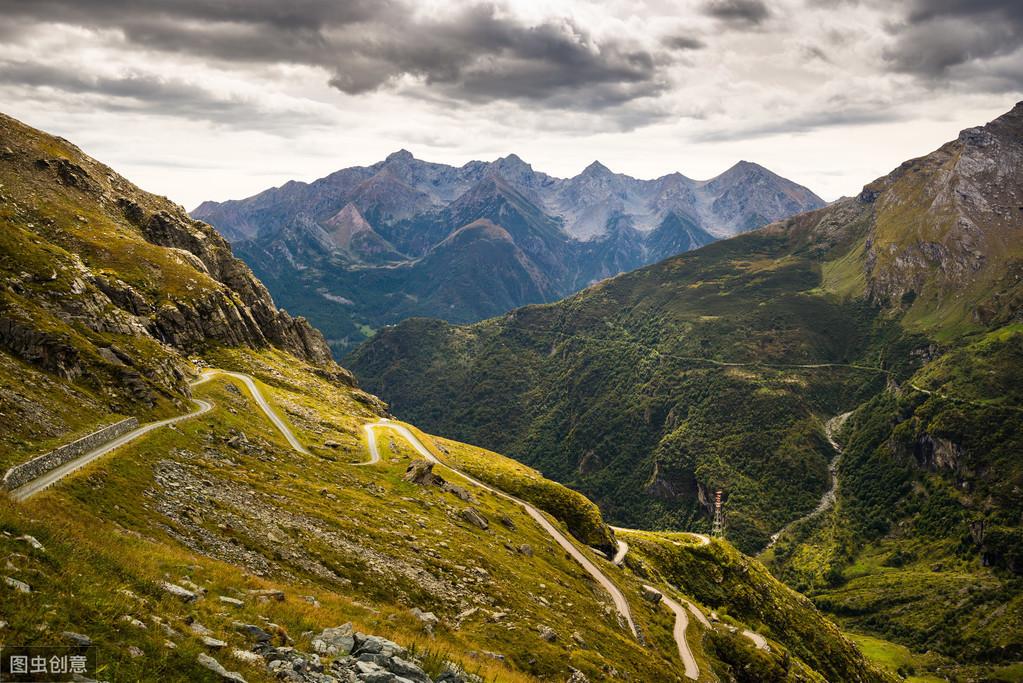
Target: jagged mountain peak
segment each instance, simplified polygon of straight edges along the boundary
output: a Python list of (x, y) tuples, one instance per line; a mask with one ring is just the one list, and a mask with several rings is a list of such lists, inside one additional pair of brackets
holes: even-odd
[[(371, 166), (345, 169), (312, 183), (271, 190), (249, 199), (219, 204), (204, 203), (195, 215), (216, 225), (238, 243), (251, 242), (244, 252), (258, 272), (282, 296), (293, 302), (295, 278), (324, 277), (345, 300), (364, 302), (342, 310), (344, 317), (370, 302), (386, 301), (385, 310), (366, 310), (369, 328), (396, 322), (392, 308), (404, 315), (435, 315), (464, 321), (468, 314), (424, 296), (425, 286), (435, 293), (454, 291), (434, 286), (435, 280), (457, 276), (451, 267), (406, 284), (396, 277), (412, 270), (394, 270), (392, 260), (421, 270), (437, 266), (438, 260), (418, 261), (460, 227), (485, 217), (509, 232), (530, 267), (515, 272), (541, 273), (542, 288), (509, 288), (507, 297), (490, 297), (490, 302), (534, 303), (567, 295), (592, 282), (664, 258), (717, 237), (729, 236), (823, 204), (812, 192), (765, 171), (756, 176), (738, 169), (715, 185), (701, 184), (677, 173), (646, 181), (616, 173), (597, 160), (573, 178), (558, 178), (536, 170), (514, 152), (490, 161), (473, 161), (458, 167), (416, 159), (404, 149)], [(333, 285), (341, 275), (334, 271), (347, 266), (334, 259), (330, 264), (313, 263), (331, 249), (290, 260), (268, 246), (285, 225), (298, 243), (311, 243), (299, 233), (305, 228), (319, 244), (337, 227), (327, 224), (351, 202), (380, 239), (370, 250), (344, 249), (353, 270), (344, 291)], [(490, 287), (480, 276), (506, 270), (510, 250), (473, 251), (505, 262), (461, 272), (464, 289)], [(354, 325), (344, 332), (329, 333), (334, 339), (362, 338)], [(507, 310), (471, 306), (472, 315), (494, 316)], [(322, 311), (321, 282), (310, 294)], [(333, 320), (322, 316), (315, 321), (323, 327), (337, 329)], [(366, 272), (364, 258), (381, 270), (378, 276)], [(358, 243), (373, 236), (362, 230)], [(388, 289), (389, 295), (381, 299), (379, 289)], [(282, 268), (295, 270), (293, 274), (282, 274)], [(294, 221), (302, 213), (308, 220)]]
[(406, 149), (403, 148), (388, 155), (384, 160), (388, 162), (393, 162), (397, 161), (402, 162), (406, 162), (415, 160), (414, 155)]
[(580, 175), (589, 177), (596, 176), (612, 176), (616, 174), (598, 160), (595, 160), (585, 167)]

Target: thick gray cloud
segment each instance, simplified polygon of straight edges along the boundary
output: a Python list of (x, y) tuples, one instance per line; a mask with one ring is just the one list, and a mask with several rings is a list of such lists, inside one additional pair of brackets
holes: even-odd
[(731, 25), (742, 28), (749, 28), (758, 26), (768, 19), (770, 15), (770, 11), (767, 5), (761, 0), (708, 0), (704, 6), (704, 12)]
[[(1007, 90), (1017, 89), (1023, 82), (1010, 77), (986, 78), (985, 69), (977, 69), (980, 63), (1019, 53), (1023, 48), (1023, 3), (1018, 0), (914, 0), (902, 20), (891, 25), (890, 31), (895, 39), (883, 55), (893, 68), (902, 72), (915, 74), (934, 81), (948, 80), (973, 81), (976, 86), (986, 89)], [(994, 67), (1005, 72), (1005, 65)]]
[(173, 78), (159, 78), (147, 73), (129, 73), (113, 77), (84, 74), (39, 63), (0, 61), (0, 85), (15, 86), (37, 98), (46, 99), (47, 92), (59, 91), (52, 99), (60, 100), (68, 95), (75, 95), (101, 98), (103, 110), (114, 112), (130, 112), (202, 121), (286, 133), (297, 124), (304, 126), (325, 126), (331, 122), (328, 118), (305, 111), (270, 112), (264, 111), (259, 103), (212, 92), (188, 82)]
[(394, 85), (406, 76), (421, 80), (450, 99), (467, 101), (520, 100), (535, 104), (593, 110), (660, 93), (668, 86), (662, 68), (672, 62), (672, 48), (662, 47), (660, 53), (619, 38), (599, 39), (569, 19), (534, 25), (524, 24), (490, 2), (463, 6), (443, 16), (419, 16), (412, 6), (396, 0), (346, 2), (305, 0), (283, 3), (273, 0), (235, 1), (212, 3), (189, 0), (171, 2), (112, 0), (41, 0), (27, 3), (16, 0), (0, 0), (0, 11), (6, 16), (99, 28), (118, 28), (131, 43), (149, 50), (162, 50), (232, 62), (305, 64), (324, 68), (331, 73), (330, 85), (347, 94), (357, 95)]

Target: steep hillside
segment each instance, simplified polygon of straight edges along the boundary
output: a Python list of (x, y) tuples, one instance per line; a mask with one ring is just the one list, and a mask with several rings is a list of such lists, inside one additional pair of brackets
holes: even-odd
[[(2, 141), (2, 293), (0, 363), (0, 468), (26, 476), (0, 495), (0, 641), (5, 655), (16, 648), (65, 647), (88, 658), (88, 677), (112, 681), (336, 681), (442, 683), (549, 680), (742, 681), (750, 658), (742, 630), (759, 628), (751, 616), (685, 629), (674, 613), (648, 598), (650, 577), (611, 564), (618, 542), (591, 501), (496, 453), (434, 437), (387, 418), (386, 405), (355, 387), (350, 374), (333, 363), (318, 332), (275, 308), (263, 288), (210, 227), (190, 219), (166, 200), (144, 193), (67, 143), (4, 118)], [(781, 680), (822, 680), (833, 672), (844, 680), (886, 683), (894, 680), (853, 652), (820, 657), (781, 637), (770, 646)], [(112, 441), (95, 430), (127, 417), (144, 423)], [(805, 603), (778, 616), (786, 625), (820, 618)], [(364, 231), (351, 214), (330, 238), (351, 240)], [(844, 648), (844, 639), (829, 625), (821, 642)], [(474, 227), (500, 241), (502, 228), (483, 222)], [(759, 573), (749, 586), (774, 591), (769, 578)], [(36, 458), (48, 454), (71, 454), (58, 463)]]
[[(507, 453), (594, 498), (612, 522), (702, 531), (710, 528), (713, 491), (723, 490), (727, 536), (746, 552), (760, 551), (783, 526), (814, 511), (831, 484), (828, 466), (835, 453), (822, 429), (826, 419), (864, 405), (850, 420), (851, 445), (838, 466), (838, 504), (795, 528), (804, 542), (783, 539), (767, 558), (776, 572), (798, 587), (821, 592), (819, 604), (849, 617), (850, 623), (919, 648), (934, 648), (965, 663), (1018, 660), (1019, 628), (1010, 606), (1019, 600), (1019, 464), (1016, 459), (1021, 401), (1013, 383), (1018, 373), (1023, 201), (1023, 103), (987, 126), (971, 129), (933, 153), (906, 163), (855, 197), (604, 282), (558, 304), (529, 307), (467, 327), (417, 319), (385, 330), (350, 356), (350, 364), (365, 385), (391, 402), (395, 412), (437, 432)], [(965, 610), (961, 590), (977, 592)], [(894, 551), (907, 554), (878, 567)], [(948, 589), (932, 590), (940, 575)]]
[[(307, 323), (275, 308), (268, 292), (211, 226), (194, 220), (170, 201), (144, 192), (68, 143), (41, 133), (0, 114), (0, 328), (5, 390), (0, 398), (0, 412), (20, 428), (0, 433), (1, 465), (53, 438), (112, 413), (154, 415), (182, 409), (190, 371), (184, 357), (216, 344), (256, 348), (278, 347), (343, 379), (348, 374), (333, 363), (323, 337)], [(38, 381), (24, 382), (11, 379), (32, 376)], [(53, 401), (55, 391), (64, 393), (62, 401)]]
[[(372, 166), (347, 169), (309, 184), (289, 183), (244, 200), (202, 203), (193, 213), (221, 230), (282, 303), (310, 317), (327, 335), (335, 351), (343, 352), (377, 328), (417, 315), (469, 323), (525, 304), (552, 301), (602, 279), (823, 204), (812, 192), (757, 165), (744, 161), (710, 181), (695, 181), (676, 173), (649, 182), (614, 173), (596, 161), (573, 179), (557, 179), (538, 172), (514, 155), (490, 163), (472, 162), (459, 168), (419, 161), (403, 150)], [(495, 249), (491, 233), (463, 229), (483, 219), (507, 233), (507, 248)], [(454, 234), (474, 265), (467, 269), (458, 267), (464, 256), (449, 249)]]

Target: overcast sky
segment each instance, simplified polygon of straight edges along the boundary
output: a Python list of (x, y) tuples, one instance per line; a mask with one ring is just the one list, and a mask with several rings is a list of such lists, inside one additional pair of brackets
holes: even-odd
[(0, 0), (0, 109), (39, 128), (64, 136), (140, 185), (192, 208), (204, 199), (238, 198), (291, 179), (312, 180), (338, 168), (371, 163), (402, 147), (427, 160), (456, 164), (517, 153), (537, 169), (559, 176), (574, 175), (595, 158), (618, 172), (649, 179), (675, 170), (698, 179), (715, 175), (741, 159), (756, 161), (830, 199), (851, 193), (907, 158), (927, 153), (968, 126), (985, 123), (1023, 99), (1023, 3), (1018, 0), (600, 0), (453, 2), (434, 0)]

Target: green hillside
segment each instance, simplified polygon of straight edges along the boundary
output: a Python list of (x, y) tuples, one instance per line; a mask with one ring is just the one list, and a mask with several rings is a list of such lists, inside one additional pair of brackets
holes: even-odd
[[(1023, 104), (986, 126), (969, 129), (930, 155), (907, 162), (854, 197), (601, 283), (557, 304), (529, 307), (467, 327), (416, 319), (385, 330), (347, 359), (362, 384), (391, 403), (394, 412), (437, 432), (505, 453), (592, 497), (613, 524), (706, 532), (711, 526), (714, 491), (723, 491), (726, 536), (745, 552), (760, 552), (782, 528), (793, 527), (763, 556), (773, 571), (851, 627), (945, 656), (968, 677), (1019, 661), (1020, 530), (1019, 393), (1023, 193)], [(827, 466), (836, 455), (822, 427), (829, 418), (856, 410), (839, 439), (848, 446), (838, 465), (837, 503), (812, 516), (831, 484)]]

